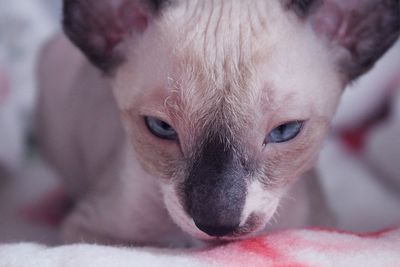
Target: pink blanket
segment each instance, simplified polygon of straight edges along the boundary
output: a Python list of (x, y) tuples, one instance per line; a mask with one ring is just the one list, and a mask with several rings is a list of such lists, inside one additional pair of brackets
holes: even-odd
[(91, 245), (75, 245), (52, 248), (31, 244), (6, 245), (0, 246), (0, 266), (15, 267), (29, 267), (33, 266), (50, 267), (57, 266), (70, 267), (137, 266), (228, 266), (232, 267), (239, 266), (265, 267), (272, 266), (286, 267), (315, 266), (400, 266), (400, 229), (365, 235), (359, 235), (321, 230), (299, 230), (287, 231), (253, 239), (233, 243), (203, 250), (163, 250), (140, 248), (120, 248)]

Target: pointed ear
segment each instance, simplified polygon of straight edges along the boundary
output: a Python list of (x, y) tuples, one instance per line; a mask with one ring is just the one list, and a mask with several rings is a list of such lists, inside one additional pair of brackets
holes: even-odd
[(64, 0), (63, 13), (63, 23), (64, 31), (69, 38), (87, 57), (92, 63), (106, 73), (110, 73), (123, 61), (126, 52), (124, 48), (124, 41), (129, 38), (136, 38), (145, 31), (152, 19), (156, 16), (163, 6), (169, 0)]
[(305, 19), (309, 19), (316, 34), (327, 41), (335, 61), (338, 65), (340, 71), (344, 74), (347, 81), (351, 81), (372, 68), (374, 64), (392, 45), (398, 38), (400, 30), (400, 0), (290, 0), (289, 5), (299, 16)]

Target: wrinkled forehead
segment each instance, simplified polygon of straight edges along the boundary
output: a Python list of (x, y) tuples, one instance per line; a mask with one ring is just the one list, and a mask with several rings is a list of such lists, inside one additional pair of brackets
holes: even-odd
[[(332, 64), (328, 58), (324, 58), (324, 48), (312, 36), (311, 32), (305, 27), (301, 27), (297, 18), (285, 11), (279, 1), (230, 1), (186, 1), (169, 8), (149, 31), (145, 34), (143, 42), (135, 48), (133, 58), (128, 62), (122, 86), (135, 83), (135, 87), (123, 91), (130, 91), (134, 94), (144, 95), (163, 103), (162, 111), (191, 129), (202, 129), (206, 123), (218, 125), (224, 122), (232, 129), (236, 126), (242, 128), (252, 121), (248, 119), (261, 111), (259, 110), (279, 110), (281, 105), (297, 109), (299, 103), (307, 103), (310, 93), (317, 94), (322, 92), (326, 95), (330, 88), (313, 92), (309, 91), (315, 88), (320, 88), (322, 76), (326, 86), (336, 86), (338, 82), (332, 81)], [(123, 97), (123, 101), (130, 99), (138, 97)]]
[[(178, 30), (170, 34), (179, 40), (174, 47), (174, 68), (176, 76), (172, 75), (175, 87), (179, 89), (183, 102), (194, 108), (200, 104), (189, 102), (208, 101), (221, 101), (227, 105), (235, 105), (234, 110), (239, 113), (244, 111), (245, 107), (261, 108), (260, 105), (268, 105), (269, 109), (279, 109), (279, 103), (287, 102), (290, 97), (293, 101), (307, 103), (306, 99), (314, 88), (321, 88), (321, 80), (326, 88), (322, 91), (325, 96), (330, 92), (337, 93), (337, 87), (341, 87), (335, 74), (332, 62), (326, 48), (314, 35), (309, 27), (304, 26), (298, 18), (284, 9), (279, 1), (205, 1), (200, 4), (187, 5), (181, 15), (181, 22), (177, 28), (167, 24), (169, 28)], [(165, 20), (175, 23), (180, 20), (171, 15), (171, 20)], [(201, 103), (202, 108), (210, 106), (205, 103)]]
[(249, 107), (254, 106), (261, 93), (257, 70), (263, 61), (260, 57), (266, 57), (267, 47), (271, 45), (267, 38), (268, 32), (269, 19), (273, 19), (268, 13), (278, 12), (280, 5), (271, 5), (270, 9), (266, 1), (214, 1), (189, 1), (174, 12), (168, 13), (161, 25), (170, 31), (167, 39), (173, 40), (172, 53), (169, 81), (177, 94), (175, 99), (180, 102), (175, 106), (184, 110), (183, 114), (197, 113), (197, 119), (203, 118), (209, 121), (213, 121), (203, 117), (207, 114), (219, 118), (227, 118), (244, 119), (250, 111)]

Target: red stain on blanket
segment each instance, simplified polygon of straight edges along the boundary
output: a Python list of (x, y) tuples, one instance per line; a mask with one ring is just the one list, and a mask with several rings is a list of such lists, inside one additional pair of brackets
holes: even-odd
[(270, 244), (267, 240), (267, 238), (256, 238), (240, 242), (240, 248), (246, 253), (252, 253), (264, 258), (266, 260), (271, 261), (271, 266), (282, 267), (303, 267), (303, 265), (296, 263), (291, 260), (289, 254), (286, 252), (290, 251), (290, 246), (291, 240), (285, 240), (289, 246), (285, 249), (278, 249), (274, 244)]
[(357, 233), (349, 231), (337, 229), (331, 229), (316, 227), (308, 228), (308, 230), (316, 232), (327, 233), (335, 234), (339, 234), (351, 236), (355, 236), (363, 238), (380, 238), (385, 235), (400, 228), (400, 226), (398, 227), (392, 227), (373, 232), (363, 233)]
[[(389, 252), (388, 248), (395, 246), (399, 243), (399, 239), (390, 238), (395, 230), (386, 230), (373, 233), (363, 234), (354, 233), (336, 230), (322, 229), (310, 229), (304, 230), (286, 231), (275, 233), (269, 235), (251, 239), (234, 242), (221, 246), (207, 249), (196, 255), (205, 260), (211, 265), (237, 267), (241, 266), (264, 267), (296, 267), (317, 266), (316, 261), (325, 262), (330, 259), (337, 257), (338, 259), (351, 258), (351, 255), (358, 255), (368, 253), (368, 251), (384, 251)], [(386, 244), (383, 248), (381, 244)]]
[(56, 189), (52, 191), (45, 195), (35, 203), (26, 205), (19, 210), (19, 214), (23, 217), (23, 219), (31, 223), (40, 224), (52, 227), (58, 227), (61, 223), (67, 214), (70, 209), (71, 205), (71, 200), (63, 189)]
[(365, 128), (362, 128), (358, 129), (353, 129), (345, 131), (341, 134), (341, 138), (346, 147), (352, 152), (357, 153), (361, 153), (365, 145), (366, 138), (367, 134), (367, 130)]
[(260, 256), (267, 257), (273, 260), (277, 260), (278, 259), (282, 256), (276, 249), (271, 246), (266, 242), (265, 238), (257, 238), (253, 239), (247, 240), (239, 242), (239, 246), (246, 252), (254, 253)]
[[(285, 244), (282, 248), (279, 244), (275, 244), (274, 239), (269, 240), (269, 237), (260, 237), (241, 241), (233, 242), (227, 245), (204, 251), (199, 254), (201, 258), (208, 261), (212, 264), (217, 263), (223, 266), (229, 266), (233, 267), (238, 266), (266, 267), (270, 266), (277, 267), (304, 267), (305, 265), (296, 262), (290, 255), (290, 240), (286, 240)], [(281, 235), (281, 239), (285, 239), (285, 237)]]

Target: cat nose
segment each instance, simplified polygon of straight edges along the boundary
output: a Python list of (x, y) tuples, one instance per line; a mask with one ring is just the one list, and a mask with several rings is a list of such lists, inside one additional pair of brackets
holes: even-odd
[(188, 214), (193, 220), (197, 228), (210, 236), (221, 237), (232, 233), (239, 228), (247, 194), (247, 178), (249, 174), (248, 169), (243, 163), (242, 157), (234, 148), (228, 147), (222, 140), (225, 138), (218, 135), (209, 137), (205, 141), (197, 159), (190, 169), (184, 184), (184, 196), (185, 208)]
[(206, 224), (196, 223), (196, 226), (202, 231), (210, 236), (217, 237), (221, 237), (226, 236), (235, 232), (235, 230), (239, 228), (239, 223), (221, 224)]

